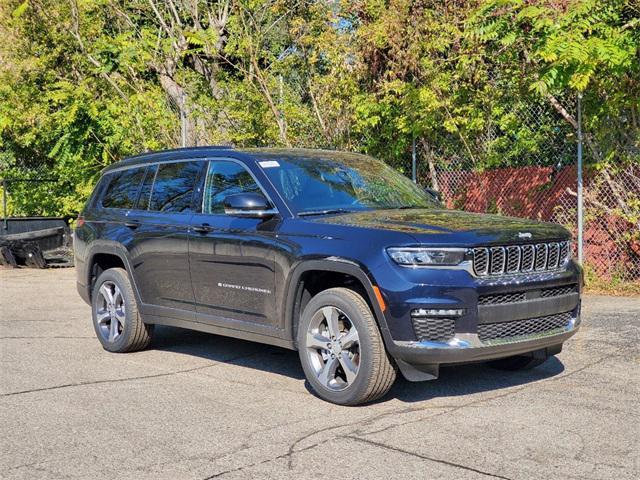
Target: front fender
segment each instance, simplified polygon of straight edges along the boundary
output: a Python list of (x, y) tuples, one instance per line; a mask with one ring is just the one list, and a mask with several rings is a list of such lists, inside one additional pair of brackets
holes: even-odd
[(292, 339), (295, 345), (297, 329), (296, 309), (301, 299), (300, 279), (303, 273), (312, 270), (318, 270), (348, 274), (357, 279), (364, 287), (369, 303), (373, 309), (373, 313), (383, 338), (385, 345), (391, 346), (393, 343), (383, 311), (378, 301), (374, 290), (375, 282), (371, 274), (363, 264), (347, 258), (333, 256), (329, 257), (302, 260), (292, 269), (286, 284), (285, 332), (288, 338)]

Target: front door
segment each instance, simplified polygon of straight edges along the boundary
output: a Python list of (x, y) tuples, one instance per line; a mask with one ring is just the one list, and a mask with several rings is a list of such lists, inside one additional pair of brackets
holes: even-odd
[(268, 220), (236, 217), (224, 214), (223, 202), (227, 195), (244, 192), (264, 193), (254, 178), (244, 165), (232, 160), (210, 160), (204, 186), (202, 212), (193, 215), (189, 242), (191, 275), (198, 320), (231, 328), (258, 331), (268, 334), (278, 324), (276, 316), (275, 254), (276, 234), (280, 219), (274, 218)]

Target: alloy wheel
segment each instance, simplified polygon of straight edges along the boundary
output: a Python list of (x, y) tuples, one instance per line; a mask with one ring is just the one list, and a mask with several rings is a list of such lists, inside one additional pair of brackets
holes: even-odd
[(315, 374), (319, 382), (326, 388), (336, 391), (343, 390), (352, 384), (356, 378), (360, 367), (360, 344), (358, 332), (353, 323), (343, 311), (333, 306), (325, 306), (316, 311), (311, 320), (306, 336), (306, 351)]
[(98, 291), (98, 295), (96, 313), (96, 319), (99, 331), (104, 340), (110, 343), (114, 343), (120, 336), (124, 329), (126, 315), (124, 298), (120, 289), (114, 282), (107, 281), (103, 283)]

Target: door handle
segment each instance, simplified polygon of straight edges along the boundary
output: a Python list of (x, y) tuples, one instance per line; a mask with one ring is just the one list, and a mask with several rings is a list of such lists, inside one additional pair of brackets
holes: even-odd
[(205, 222), (204, 224), (198, 225), (192, 227), (193, 231), (198, 233), (202, 233), (202, 234), (211, 232), (214, 228)]
[(140, 226), (140, 222), (138, 221), (129, 221), (124, 223), (125, 226), (131, 229), (135, 229), (139, 227)]

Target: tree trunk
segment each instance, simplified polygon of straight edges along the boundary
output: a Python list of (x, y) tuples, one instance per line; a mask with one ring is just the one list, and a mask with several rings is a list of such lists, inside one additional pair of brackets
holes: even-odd
[[(160, 72), (159, 77), (160, 83), (163, 89), (177, 107), (179, 112), (179, 123), (183, 117), (186, 123), (186, 146), (194, 146), (197, 142), (197, 134), (194, 122), (193, 120), (192, 109), (186, 99), (185, 89), (173, 79), (170, 75), (165, 72)], [(181, 144), (180, 140), (178, 143)]]
[(292, 147), (287, 134), (287, 125), (286, 120), (282, 111), (276, 104), (270, 91), (266, 80), (263, 75), (256, 58), (252, 56), (251, 60), (252, 70), (252, 75), (257, 81), (259, 90), (261, 91), (271, 110), (278, 126), (280, 139), (283, 144), (288, 147)]
[(426, 140), (423, 138), (419, 140), (425, 153), (425, 156), (427, 160), (431, 182), (431, 188), (437, 191), (440, 191), (439, 186), (437, 175), (437, 171), (435, 165), (433, 152), (430, 147)]

